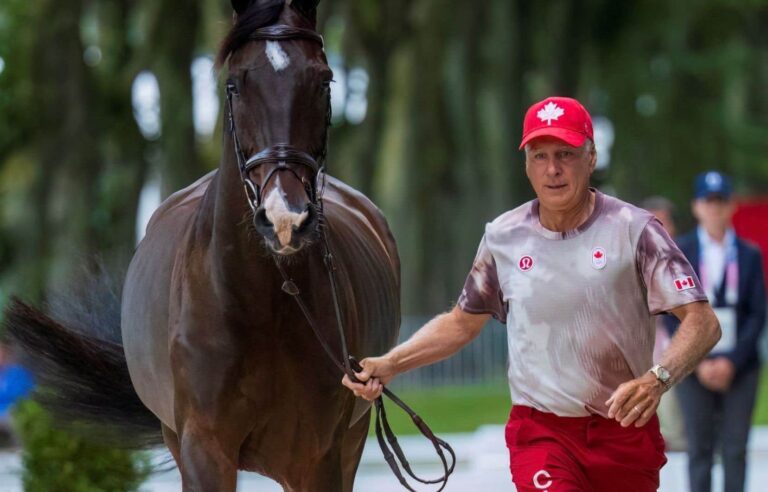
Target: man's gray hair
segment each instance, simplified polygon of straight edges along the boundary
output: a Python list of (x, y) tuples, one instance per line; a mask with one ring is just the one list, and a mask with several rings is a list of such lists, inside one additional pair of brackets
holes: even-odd
[[(594, 143), (590, 138), (586, 138), (584, 142), (579, 148), (583, 150), (587, 153), (591, 153), (595, 148)], [(526, 155), (529, 153), (530, 149), (530, 143), (527, 143), (524, 148), (525, 153)]]
[(584, 143), (581, 147), (586, 153), (590, 153), (594, 150), (596, 150), (595, 147), (593, 140), (590, 139), (590, 138), (586, 138)]

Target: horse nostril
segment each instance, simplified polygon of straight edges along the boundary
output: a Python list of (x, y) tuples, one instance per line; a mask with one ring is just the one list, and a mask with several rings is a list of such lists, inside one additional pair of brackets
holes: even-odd
[(293, 227), (294, 233), (298, 236), (304, 235), (312, 232), (317, 222), (317, 214), (315, 209), (312, 205), (308, 205), (306, 209), (307, 214), (304, 220), (299, 224)]
[(266, 210), (262, 207), (257, 210), (255, 214), (253, 219), (254, 225), (259, 232), (263, 234), (269, 231), (273, 231), (273, 226), (272, 222), (268, 219), (266, 214)]

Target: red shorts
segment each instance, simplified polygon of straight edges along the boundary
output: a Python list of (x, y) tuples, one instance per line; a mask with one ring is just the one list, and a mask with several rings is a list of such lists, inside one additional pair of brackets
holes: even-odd
[(595, 415), (587, 417), (561, 417), (523, 406), (513, 406), (506, 428), (505, 436), (510, 455), (510, 467), (514, 484), (519, 492), (650, 492), (659, 489), (659, 471), (667, 461), (664, 453), (665, 445), (660, 432), (658, 419), (655, 415), (645, 426), (638, 428), (631, 426), (623, 429), (618, 422)]

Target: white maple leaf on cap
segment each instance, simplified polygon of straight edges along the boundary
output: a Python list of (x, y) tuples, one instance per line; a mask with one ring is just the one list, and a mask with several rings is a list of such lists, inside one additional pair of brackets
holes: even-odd
[(546, 121), (549, 127), (551, 125), (551, 121), (557, 119), (564, 114), (564, 109), (560, 108), (554, 102), (549, 102), (541, 109), (537, 112), (537, 116), (542, 122)]

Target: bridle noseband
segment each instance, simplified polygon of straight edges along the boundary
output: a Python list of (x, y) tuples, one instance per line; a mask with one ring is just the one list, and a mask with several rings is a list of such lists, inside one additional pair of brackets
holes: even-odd
[[(321, 207), (320, 198), (317, 192), (317, 182), (320, 175), (324, 173), (324, 165), (330, 121), (330, 96), (328, 103), (328, 114), (326, 120), (326, 129), (323, 147), (316, 158), (306, 152), (286, 143), (277, 144), (266, 148), (246, 159), (239, 140), (233, 109), (233, 98), (238, 95), (234, 83), (228, 82), (226, 88), (228, 110), (229, 130), (232, 136), (237, 162), (249, 207), (255, 213), (263, 202), (262, 191), (278, 171), (287, 170), (302, 182), (313, 205)], [(251, 34), (250, 39), (257, 40), (273, 40), (306, 39), (318, 43), (322, 48), (324, 44), (322, 36), (312, 30), (283, 25), (275, 25), (257, 29)], [(253, 183), (248, 174), (253, 169), (266, 164), (276, 164), (260, 185)], [(305, 167), (310, 168), (312, 180), (302, 178), (298, 170)]]
[[(328, 104), (328, 111), (324, 146), (317, 159), (307, 153), (288, 144), (279, 144), (264, 149), (246, 160), (242, 152), (235, 125), (232, 100), (236, 92), (234, 85), (227, 83), (227, 92), (230, 128), (241, 177), (250, 208), (255, 214), (262, 203), (262, 191), (277, 171), (288, 170), (303, 182), (313, 204), (317, 206), (319, 217), (323, 215), (322, 198), (325, 180), (324, 164), (327, 146), (328, 130), (330, 123), (330, 93)], [(436, 479), (422, 479), (414, 474), (388, 422), (382, 396), (375, 400), (375, 430), (378, 442), (387, 462), (399, 481), (407, 490), (415, 492), (408, 483), (399, 468), (397, 460), (412, 478), (424, 484), (440, 484), (438, 491), (442, 491), (455, 467), (456, 459), (455, 453), (448, 443), (436, 436), (422, 419), (385, 386), (383, 393), (408, 414), (418, 429), (432, 444), (443, 466), (444, 475)], [(288, 275), (276, 255), (272, 255), (276, 266), (283, 279), (282, 290), (294, 298), (323, 349), (335, 365), (353, 381), (357, 382), (354, 373), (362, 370), (358, 362), (348, 353), (335, 276), (335, 266), (326, 234), (326, 227), (320, 227), (324, 266), (328, 275), (342, 351), (341, 361), (337, 358), (301, 296), (300, 290)], [(257, 40), (309, 39), (323, 45), (323, 38), (314, 31), (285, 25), (276, 25), (255, 30), (251, 38)], [(249, 177), (249, 171), (264, 164), (277, 164), (266, 176), (260, 188)], [(309, 167), (314, 178), (310, 184), (300, 177), (298, 169)], [(323, 183), (318, 192), (317, 182)], [(452, 459), (447, 459), (444, 449)]]

